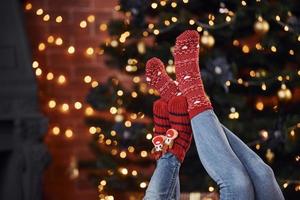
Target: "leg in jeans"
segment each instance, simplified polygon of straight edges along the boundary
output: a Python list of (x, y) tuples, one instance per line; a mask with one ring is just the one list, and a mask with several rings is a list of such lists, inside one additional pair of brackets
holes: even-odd
[(220, 123), (212, 110), (206, 110), (193, 117), (191, 121), (192, 123), (192, 127), (196, 145), (200, 159), (204, 167), (208, 173), (216, 182), (220, 188), (220, 200), (254, 200), (254, 192), (252, 184), (247, 172), (245, 168), (241, 162), (233, 151), (228, 141)]
[(175, 195), (178, 193), (177, 189), (179, 189), (179, 184), (178, 186), (179, 178), (179, 173), (180, 165), (181, 165), (177, 158), (172, 154), (170, 153), (166, 153), (165, 155), (160, 158), (157, 162), (157, 165), (155, 170), (152, 176), (145, 195), (144, 200), (179, 200), (179, 196)]
[(251, 179), (254, 186), (255, 194), (255, 200), (265, 200), (269, 199), (276, 200), (285, 200), (279, 186), (277, 183), (272, 169), (253, 151), (234, 134), (223, 125), (222, 126), (224, 131), (229, 142), (231, 147), (239, 159), (245, 167)]

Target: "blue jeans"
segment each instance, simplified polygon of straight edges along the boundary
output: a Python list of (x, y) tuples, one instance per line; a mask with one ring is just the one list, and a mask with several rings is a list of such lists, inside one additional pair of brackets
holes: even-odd
[[(277, 183), (271, 168), (263, 162), (261, 158), (246, 145), (236, 136), (219, 122), (216, 116), (212, 110), (207, 110), (207, 111), (200, 113), (191, 120), (194, 137), (200, 159), (204, 167), (208, 173), (220, 188), (220, 199), (223, 200), (280, 200), (284, 200), (283, 195)], [(179, 199), (178, 193), (179, 193), (175, 186), (163, 183), (170, 182), (168, 175), (164, 176), (155, 176), (157, 169), (160, 174), (165, 174), (169, 166), (165, 164), (163, 165), (158, 164), (147, 189), (145, 198), (146, 200), (153, 199)], [(179, 164), (179, 163), (174, 156), (166, 156), (163, 160), (162, 158), (157, 162), (169, 162), (166, 160), (171, 159)], [(174, 191), (175, 194), (167, 196), (165, 191)]]

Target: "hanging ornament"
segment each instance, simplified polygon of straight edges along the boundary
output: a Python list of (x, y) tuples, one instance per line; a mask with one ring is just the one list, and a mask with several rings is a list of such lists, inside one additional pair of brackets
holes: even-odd
[(280, 89), (278, 90), (277, 94), (280, 101), (288, 101), (292, 98), (292, 94), (290, 89), (287, 88), (285, 84), (282, 84)]
[(268, 22), (261, 17), (258, 17), (258, 19), (255, 23), (254, 25), (254, 29), (257, 34), (262, 34), (262, 35), (268, 32), (270, 27)]
[(201, 44), (206, 47), (209, 48), (213, 47), (214, 43), (215, 45), (215, 40), (213, 36), (211, 35), (206, 31), (204, 31), (202, 36), (201, 39)]

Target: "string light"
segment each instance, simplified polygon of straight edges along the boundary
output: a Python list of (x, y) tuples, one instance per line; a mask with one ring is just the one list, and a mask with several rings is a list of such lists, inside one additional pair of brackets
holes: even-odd
[(92, 80), (91, 76), (87, 75), (84, 77), (84, 82), (86, 83), (90, 83)]
[(55, 108), (56, 104), (56, 101), (54, 100), (50, 100), (48, 103), (49, 108)]
[(91, 107), (87, 107), (85, 110), (85, 114), (88, 116), (90, 116), (94, 114), (94, 109)]
[(61, 23), (63, 20), (62, 16), (57, 16), (55, 20), (57, 23)]
[(87, 22), (84, 20), (82, 20), (79, 25), (80, 25), (81, 28), (86, 28), (87, 26)]
[(44, 21), (49, 21), (50, 20), (50, 16), (51, 15), (48, 14), (44, 15), (43, 20)]
[(40, 67), (39, 66), (39, 65), (38, 61), (33, 61), (32, 66), (34, 68)]
[(102, 31), (106, 31), (107, 29), (107, 24), (103, 23), (99, 25), (99, 30)]
[(32, 8), (32, 4), (31, 3), (27, 3), (25, 6), (25, 10), (31, 10)]
[(44, 13), (43, 9), (39, 8), (41, 9), (39, 9), (36, 11), (36, 15), (42, 15)]
[(145, 182), (141, 182), (140, 184), (140, 188), (146, 188), (147, 187), (147, 183)]
[(41, 76), (42, 74), (42, 69), (38, 68), (37, 68), (35, 72), (36, 76)]
[(61, 106), (61, 110), (64, 112), (70, 111), (69, 110), (69, 105), (67, 103), (63, 103)]
[(73, 131), (71, 129), (67, 129), (65, 132), (65, 136), (68, 138), (74, 137), (73, 136)]
[(154, 10), (155, 9), (158, 7), (158, 4), (154, 2), (154, 3), (151, 4), (151, 6)]
[(49, 37), (48, 35), (47, 42), (51, 44), (54, 42), (54, 38), (51, 34)]
[(54, 76), (55, 75), (51, 72), (48, 72), (46, 78), (48, 80), (53, 80)]
[(77, 101), (77, 102), (74, 103), (74, 108), (78, 110), (82, 108), (82, 103), (81, 103)]
[(62, 85), (63, 84), (66, 82), (66, 79), (64, 75), (59, 75), (58, 79), (57, 80), (58, 84)]
[(95, 16), (94, 15), (90, 15), (87, 17), (87, 21), (90, 23), (93, 23), (95, 20)]
[(40, 51), (44, 51), (46, 47), (45, 43), (40, 43), (38, 46), (38, 50)]
[(89, 128), (89, 133), (91, 134), (95, 134), (97, 131), (96, 127), (93, 127), (93, 126)]
[(68, 53), (70, 54), (74, 54), (75, 52), (75, 47), (73, 46), (69, 46), (68, 49)]
[(58, 37), (57, 39), (56, 37), (55, 44), (59, 46), (63, 44), (63, 42), (62, 38)]
[(52, 133), (55, 135), (59, 135), (60, 133), (60, 128), (58, 126), (54, 126), (52, 129)]

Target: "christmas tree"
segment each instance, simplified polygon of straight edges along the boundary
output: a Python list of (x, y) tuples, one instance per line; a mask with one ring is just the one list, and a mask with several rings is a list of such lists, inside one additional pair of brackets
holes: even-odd
[[(258, 0), (254, 1), (223, 1), (169, 0), (151, 1), (121, 0), (114, 10), (120, 15), (106, 24), (102, 24), (99, 28), (110, 33), (106, 43), (100, 45), (101, 52), (106, 56), (107, 66), (120, 71), (123, 77), (111, 77), (109, 81), (91, 89), (86, 101), (100, 114), (85, 118), (95, 139), (91, 144), (97, 160), (81, 162), (79, 166), (92, 169), (91, 176), (95, 183), (99, 184), (100, 198), (107, 194), (115, 195), (124, 192), (144, 192), (156, 163), (150, 157), (153, 123), (152, 125), (152, 102), (160, 96), (156, 91), (146, 85), (144, 76), (145, 62), (155, 55), (164, 61), (169, 75), (174, 78), (174, 63), (172, 53), (176, 36), (186, 29), (196, 29), (201, 36), (200, 43), (200, 64), (205, 87), (220, 121), (233, 131), (272, 167), (286, 198), (290, 200), (299, 198), (300, 190), (299, 152), (300, 146), (299, 132), (300, 124), (300, 111), (298, 107), (300, 100), (300, 20), (300, 3), (294, 0), (284, 1), (279, 0), (269, 1)], [(210, 179), (201, 165), (193, 143), (181, 170), (181, 190), (186, 192), (199, 191), (214, 191), (215, 183)]]

